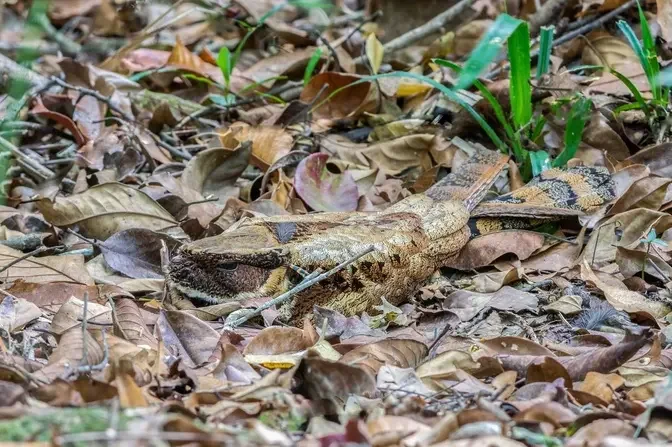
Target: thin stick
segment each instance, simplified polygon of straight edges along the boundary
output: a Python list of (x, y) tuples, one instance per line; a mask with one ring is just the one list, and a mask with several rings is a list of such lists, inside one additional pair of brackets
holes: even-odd
[(88, 367), (87, 350), (87, 343), (88, 335), (87, 331), (88, 313), (88, 292), (85, 292), (83, 298), (83, 309), (82, 332), (82, 337), (83, 341), (82, 348), (82, 358), (80, 362), (80, 366), (84, 366)]
[(231, 329), (239, 326), (249, 320), (261, 314), (265, 310), (275, 305), (283, 303), (302, 291), (338, 272), (362, 257), (374, 251), (376, 247), (369, 246), (365, 251), (343, 262), (325, 273), (321, 273), (318, 269), (302, 280), (297, 286), (290, 290), (267, 302), (252, 312), (234, 321), (230, 325), (226, 325), (224, 329)]
[(47, 179), (54, 176), (54, 172), (40, 164), (22, 152), (13, 144), (11, 142), (0, 136), (0, 150), (6, 150), (10, 152), (24, 165), (31, 170), (34, 174), (42, 179)]
[[(473, 0), (461, 0), (461, 1), (423, 25), (408, 32), (396, 38), (384, 45), (384, 53), (389, 54), (404, 48), (437, 32), (451, 20), (455, 18), (471, 6)], [(353, 61), (357, 64), (362, 64), (367, 56), (361, 55)]]

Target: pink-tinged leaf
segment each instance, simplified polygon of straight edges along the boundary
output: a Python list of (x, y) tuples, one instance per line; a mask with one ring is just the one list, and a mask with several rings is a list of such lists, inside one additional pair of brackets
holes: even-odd
[(332, 173), (327, 168), (328, 154), (317, 153), (307, 157), (300, 162), (295, 172), (294, 184), (297, 194), (315, 211), (354, 211), (357, 207), (359, 193), (355, 182), (350, 173), (346, 172), (339, 174)]
[(49, 110), (38, 97), (35, 105), (31, 110), (31, 114), (53, 120), (57, 122), (71, 132), (72, 135), (78, 145), (82, 146), (87, 143), (88, 139), (83, 134), (79, 128), (71, 118), (60, 113)]

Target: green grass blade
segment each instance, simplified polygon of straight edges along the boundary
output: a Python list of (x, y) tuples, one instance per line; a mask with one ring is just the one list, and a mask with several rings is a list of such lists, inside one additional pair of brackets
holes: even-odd
[[(501, 105), (494, 95), (490, 92), (484, 84), (478, 80), (474, 80), (473, 84), (492, 107), (496, 117), (504, 129), (507, 136), (511, 143), (514, 154), (517, 160), (522, 161), (527, 157), (527, 152), (522, 146), (520, 139), (520, 135), (516, 133), (507, 118)], [(460, 74), (463, 68), (453, 62), (441, 59), (432, 59), (438, 65), (450, 68)]]
[(648, 105), (648, 104), (632, 81), (621, 73), (616, 70), (612, 69), (609, 71), (620, 80), (628, 89), (640, 105), (641, 108), (649, 118), (650, 111)]
[[(493, 109), (496, 117), (505, 130), (507, 137), (513, 140), (514, 138), (514, 132), (512, 127), (508, 121), (501, 105), (494, 95), (490, 92), (484, 84), (478, 80), (475, 80), (473, 85), (477, 88), (482, 96), (486, 99)], [(455, 70), (459, 75), (463, 69), (459, 65), (451, 61), (440, 59), (432, 59), (435, 64)]]
[(310, 80), (317, 64), (321, 58), (323, 52), (322, 49), (318, 47), (312, 55), (305, 69), (303, 80), (305, 86)]
[(658, 61), (658, 57), (656, 49), (655, 40), (652, 35), (648, 22), (639, 2), (637, 3), (638, 7), (644, 52), (648, 62), (650, 70), (650, 76), (649, 80), (655, 99), (666, 104), (668, 99), (663, 93), (663, 88), (657, 81), (660, 70), (660, 66)]
[(668, 69), (659, 73), (658, 77), (657, 78), (657, 82), (662, 86), (663, 86), (667, 87), (672, 86), (672, 69)]
[(501, 14), (481, 39), (473, 51), (464, 65), (462, 73), (455, 86), (455, 89), (464, 89), (469, 88), (478, 77), (488, 66), (499, 53), (506, 42), (518, 27), (525, 22), (505, 14)]
[(220, 50), (218, 54), (216, 62), (222, 73), (224, 78), (226, 87), (229, 88), (230, 84), (230, 80), (233, 67), (232, 66), (231, 54), (229, 49), (224, 45)]
[(408, 78), (423, 82), (435, 88), (445, 95), (452, 101), (456, 103), (462, 107), (475, 119), (497, 148), (504, 152), (508, 153), (508, 147), (501, 139), (494, 130), (480, 114), (469, 104), (462, 99), (452, 90), (442, 84), (431, 78), (426, 76), (408, 72), (393, 72), (389, 73), (367, 76), (363, 77), (357, 81), (338, 89), (333, 92), (324, 100), (313, 106), (313, 110), (317, 108), (345, 89), (352, 86), (366, 82), (372, 82), (384, 78)]
[(628, 23), (620, 19), (617, 24), (621, 31), (639, 59), (641, 65), (644, 70), (651, 88), (654, 93), (654, 98), (658, 99), (655, 93), (656, 77), (654, 74), (654, 69), (651, 65), (651, 63), (644, 50), (639, 40)]
[(528, 124), (532, 116), (531, 84), (530, 83), (531, 77), (530, 38), (528, 24), (524, 22), (518, 26), (510, 36), (508, 40), (508, 51), (511, 69), (510, 74), (510, 99), (514, 125), (515, 129), (520, 129)]
[(570, 110), (566, 126), (564, 140), (565, 148), (553, 162), (553, 167), (562, 167), (566, 165), (569, 160), (575, 156), (581, 141), (584, 128), (590, 116), (592, 102), (587, 98), (580, 96)]
[(536, 77), (539, 80), (543, 75), (547, 73), (550, 65), (550, 58), (552, 51), (552, 45), (555, 28), (554, 26), (542, 26), (540, 30), (540, 43)]

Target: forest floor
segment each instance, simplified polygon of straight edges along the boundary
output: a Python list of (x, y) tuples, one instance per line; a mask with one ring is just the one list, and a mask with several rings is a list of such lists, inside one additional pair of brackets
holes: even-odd
[[(216, 0), (144, 1), (117, 0), (0, 0), (0, 292), (0, 444), (81, 445), (520, 446), (625, 447), (672, 442), (672, 259), (672, 105), (670, 101), (672, 46), (672, 3), (668, 1), (579, 0), (343, 1)], [(438, 181), (471, 212), (470, 233), (456, 257), (438, 256), (437, 270), (400, 298), (393, 277), (381, 281), (392, 292), (360, 313), (322, 305), (333, 288), (363, 286), (355, 272), (373, 264), (348, 252), (350, 229), (414, 194), (431, 194)], [(175, 263), (199, 245), (231, 257), (254, 245), (254, 256), (271, 247), (305, 256), (331, 237), (338, 247), (322, 263), (282, 265), (287, 278), (310, 277), (285, 283), (289, 301), (312, 295), (312, 317), (287, 325), (282, 304), (256, 282), (270, 267), (230, 261), (188, 271), (189, 287), (205, 291), (206, 283), (246, 293), (209, 305), (179, 298), (171, 281)], [(367, 257), (391, 240), (407, 237), (399, 225), (429, 217), (399, 214), (364, 230)], [(473, 184), (462, 179), (475, 155), (500, 153), (499, 166), (477, 164), (480, 181)], [(457, 242), (465, 226), (453, 213), (433, 220)], [(276, 228), (269, 240), (236, 239), (246, 228)], [(427, 231), (414, 227), (414, 236), (430, 243), (422, 250), (439, 250)], [(407, 258), (404, 251), (377, 265), (380, 272)], [(298, 292), (299, 283), (322, 293)], [(329, 270), (345, 258), (340, 274)], [(343, 287), (334, 278), (351, 278)]]

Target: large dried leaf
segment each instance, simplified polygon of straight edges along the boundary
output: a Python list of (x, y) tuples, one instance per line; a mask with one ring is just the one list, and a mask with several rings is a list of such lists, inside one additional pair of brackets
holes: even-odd
[(117, 183), (105, 183), (93, 187), (82, 193), (66, 197), (59, 197), (53, 202), (46, 198), (38, 201), (36, 205), (50, 223), (59, 227), (69, 227), (77, 225), (82, 234), (88, 237), (104, 240), (114, 234), (126, 229), (135, 228), (143, 228), (156, 231), (178, 224), (166, 210), (144, 193), (130, 186)]
[(380, 368), (384, 365), (389, 365), (401, 368), (414, 368), (420, 364), (428, 354), (428, 349), (426, 345), (420, 342), (409, 339), (389, 339), (367, 345), (364, 345), (354, 349), (345, 354), (339, 361), (361, 367), (375, 376)]
[(126, 340), (137, 345), (147, 345), (156, 349), (158, 343), (155, 337), (148, 329), (137, 305), (132, 299), (120, 299), (115, 302), (115, 307), (113, 315), (115, 326), (115, 332)]
[[(52, 354), (49, 359), (49, 364), (54, 365), (64, 361), (70, 362), (72, 366), (76, 367), (82, 364), (94, 365), (98, 364), (103, 360), (104, 354), (101, 347), (91, 334), (87, 332), (85, 337), (82, 331), (81, 325), (67, 330), (61, 337), (58, 345)], [(84, 363), (82, 360), (84, 354), (83, 349), (86, 337), (86, 358)]]
[[(50, 331), (55, 334), (59, 335), (73, 328), (81, 325), (84, 317), (84, 301), (72, 297), (62, 305), (54, 316), (51, 323)], [(91, 302), (87, 302), (87, 322), (98, 325), (110, 325), (112, 321), (111, 307)]]
[(600, 65), (613, 68), (620, 71), (619, 65), (633, 63), (639, 63), (637, 56), (627, 42), (614, 36), (602, 31), (595, 31), (586, 36), (592, 45), (586, 45), (583, 52), (582, 58), (583, 64)]
[(31, 256), (26, 258), (24, 253), (0, 244), (0, 268), (7, 267), (4, 271), (0, 273), (0, 279), (6, 282), (21, 280), (30, 283), (36, 283), (41, 284), (59, 281), (93, 286), (93, 280), (85, 269), (83, 256), (79, 255), (52, 256), (38, 257)]
[(36, 305), (24, 299), (6, 296), (0, 304), (0, 328), (8, 334), (21, 329), (27, 324), (40, 317), (42, 313)]
[(271, 87), (278, 76), (285, 76), (290, 79), (297, 80), (302, 78), (307, 64), (315, 52), (316, 47), (305, 47), (288, 53), (284, 52), (267, 58), (262, 59), (244, 71), (241, 75), (258, 83), (262, 83), (266, 87)]
[[(563, 365), (572, 381), (578, 381), (583, 380), (589, 372), (609, 373), (625, 363), (645, 345), (650, 342), (650, 332), (638, 335), (629, 334), (618, 344), (603, 348), (598, 348), (580, 355), (569, 357), (555, 357), (549, 354), (554, 360)], [(537, 355), (499, 355), (498, 359), (506, 370), (514, 370), (524, 377), (530, 365), (540, 361), (544, 357)]]
[(183, 181), (186, 186), (206, 196), (213, 194), (220, 203), (225, 203), (228, 198), (239, 196), (239, 190), (235, 185), (237, 179), (247, 166), (250, 154), (250, 145), (242, 145), (235, 150), (221, 149), (209, 149), (201, 152), (188, 163), (183, 174)]
[(219, 339), (219, 334), (211, 327), (206, 323), (187, 313), (182, 311), (162, 311), (156, 324), (167, 349), (175, 354), (181, 356), (186, 365), (193, 367), (204, 364), (208, 361), (215, 350)]
[(302, 329), (290, 327), (276, 327), (264, 328), (258, 335), (253, 338), (243, 351), (243, 355), (269, 355), (291, 353), (302, 351), (311, 346), (311, 344), (305, 335)]
[(589, 266), (587, 261), (584, 261), (582, 268), (582, 273), (585, 274), (585, 279), (594, 283), (599, 289), (603, 291), (608, 302), (616, 309), (634, 313), (643, 311), (655, 316), (662, 318), (670, 312), (670, 308), (667, 304), (650, 300), (637, 292), (619, 288), (606, 283), (597, 276)]
[(317, 356), (308, 356), (302, 360), (297, 373), (303, 378), (301, 390), (307, 397), (318, 402), (324, 400), (334, 406), (326, 408), (328, 412), (340, 409), (350, 395), (369, 397), (374, 397), (376, 390), (376, 384), (373, 376), (362, 367), (341, 362), (334, 362), (323, 359)]
[(543, 246), (545, 239), (543, 234), (530, 231), (518, 230), (508, 230), (499, 232), (491, 233), (471, 239), (460, 253), (460, 255), (446, 263), (447, 267), (463, 270), (468, 270), (489, 265), (498, 258), (507, 254), (514, 254), (517, 258), (522, 260), (527, 259), (530, 255)]
[(357, 209), (359, 193), (357, 185), (349, 172), (345, 172), (341, 174), (334, 174), (327, 169), (328, 154), (317, 153), (307, 157), (300, 162), (295, 172), (294, 184), (297, 194), (315, 211), (353, 211)]
[(254, 127), (250, 126), (235, 125), (231, 127), (235, 134), (235, 138), (241, 142), (250, 141), (252, 144), (250, 163), (254, 165), (265, 172), (272, 165), (290, 152), (294, 143), (292, 135), (282, 128), (277, 126), (258, 126)]
[(109, 266), (131, 278), (163, 278), (161, 267), (161, 249), (164, 244), (171, 253), (180, 246), (180, 242), (164, 234), (140, 228), (133, 228), (116, 233), (100, 245), (105, 260)]
[(526, 310), (535, 312), (537, 310), (538, 302), (537, 297), (532, 294), (517, 290), (509, 286), (505, 286), (500, 290), (496, 292), (486, 294), (473, 292), (466, 290), (459, 290), (454, 292), (447, 297), (442, 306), (446, 310), (456, 314), (463, 321), (469, 321), (485, 308), (493, 308), (499, 310), (503, 310), (512, 311), (517, 313)]
[[(312, 103), (319, 107), (313, 112), (315, 116), (320, 118), (337, 119), (349, 117), (357, 117), (366, 112), (373, 112), (377, 105), (378, 96), (374, 85), (370, 81), (347, 87), (360, 79), (359, 76), (333, 72), (326, 72), (314, 76), (304, 88), (300, 96), (301, 102)], [(339, 92), (331, 96), (335, 92), (342, 88)]]

